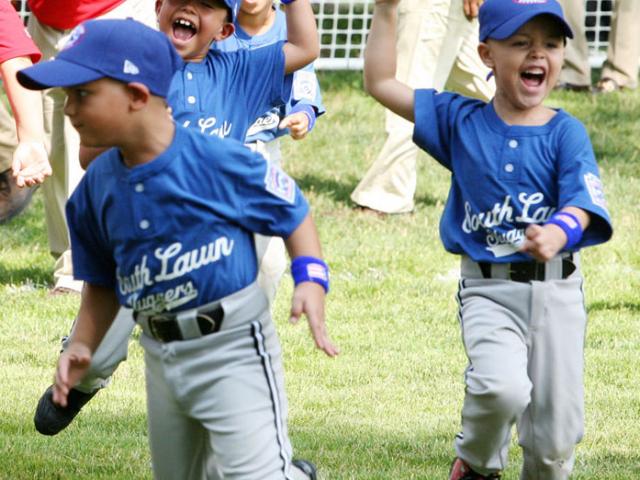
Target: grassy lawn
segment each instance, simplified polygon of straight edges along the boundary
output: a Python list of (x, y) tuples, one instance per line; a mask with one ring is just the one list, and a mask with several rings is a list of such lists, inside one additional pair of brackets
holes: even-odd
[[(315, 131), (303, 142), (284, 141), (286, 169), (296, 178), (310, 200), (332, 271), (332, 290), (327, 302), (330, 332), (343, 353), (332, 361), (314, 350), (306, 328), (290, 326), (286, 320), (292, 282), (287, 274), (280, 288), (274, 312), (284, 350), (290, 408), (289, 426), (296, 456), (313, 460), (320, 466), (323, 479), (445, 479), (453, 453), (452, 440), (459, 426), (465, 360), (456, 316), (457, 258), (444, 252), (438, 237), (438, 222), (448, 188), (448, 173), (426, 157), (420, 162), (416, 210), (412, 214), (382, 218), (354, 210), (349, 195), (374, 158), (383, 141), (383, 109), (363, 93), (358, 73), (322, 73), (321, 80), (328, 113), (319, 121)], [(70, 428), (52, 439), (38, 435), (31, 420), (38, 397), (51, 381), (61, 336), (68, 331), (79, 301), (76, 296), (48, 296), (53, 262), (48, 253), (40, 192), (27, 213), (0, 228), (0, 427), (0, 479), (73, 478), (133, 479), (151, 477), (146, 431), (142, 349), (132, 338), (130, 357), (113, 378), (112, 385), (93, 400)], [(636, 242), (640, 220), (640, 91), (596, 97), (572, 93), (554, 94), (547, 103), (566, 109), (587, 124), (598, 157), (615, 230), (612, 242), (583, 252), (589, 326), (586, 347), (586, 434), (578, 450), (573, 479), (592, 480), (640, 478), (640, 327), (640, 251)], [(521, 456), (515, 440), (504, 479), (517, 480)]]

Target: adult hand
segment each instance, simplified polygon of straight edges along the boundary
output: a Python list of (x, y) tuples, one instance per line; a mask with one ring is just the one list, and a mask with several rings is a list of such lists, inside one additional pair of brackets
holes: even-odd
[(463, 8), (466, 18), (471, 21), (478, 16), (480, 6), (481, 6), (484, 0), (463, 0)]
[(45, 147), (42, 143), (34, 141), (24, 141), (19, 143), (13, 155), (12, 172), (16, 180), (16, 184), (20, 187), (30, 187), (43, 182), (46, 178), (52, 174), (52, 170)]

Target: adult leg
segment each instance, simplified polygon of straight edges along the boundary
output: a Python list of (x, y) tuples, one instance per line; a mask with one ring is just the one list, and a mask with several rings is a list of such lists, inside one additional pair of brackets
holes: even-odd
[(591, 84), (591, 74), (588, 56), (589, 56), (588, 47), (585, 29), (585, 13), (584, 0), (559, 0), (563, 8), (565, 18), (573, 30), (574, 35), (574, 39), (569, 39), (565, 50), (565, 58), (564, 63), (559, 80), (560, 85), (564, 84), (570, 87), (589, 88)]
[(583, 362), (586, 321), (581, 279), (575, 273), (571, 279), (545, 282), (533, 282), (531, 305), (531, 343), (529, 359), (529, 376), (534, 386), (531, 402), (518, 423), (519, 441), (523, 449), (524, 462), (520, 480), (563, 480), (569, 478), (574, 462), (574, 447), (581, 440), (583, 433), (584, 411)]
[[(450, 0), (404, 0), (399, 4), (396, 47), (397, 55), (397, 67), (396, 78), (414, 88), (442, 88), (449, 73), (448, 68), (440, 80), (433, 77), (439, 63), (452, 65), (457, 52), (442, 43), (446, 34)], [(374, 162), (352, 193), (351, 198), (356, 204), (386, 213), (405, 213), (413, 210), (416, 185), (416, 159), (419, 148), (412, 142), (413, 124), (387, 110), (386, 115), (386, 141)]]
[(17, 145), (17, 138), (14, 120), (5, 104), (0, 99), (0, 223), (3, 223), (20, 214), (28, 205), (35, 188), (21, 188), (17, 186), (11, 170), (13, 154)]
[(637, 23), (640, 16), (640, 2), (636, 0), (616, 0), (607, 54), (607, 59), (604, 64), (599, 85), (604, 89), (603, 83), (607, 79), (614, 80), (615, 86), (635, 89), (638, 83), (638, 73), (640, 54), (640, 30)]

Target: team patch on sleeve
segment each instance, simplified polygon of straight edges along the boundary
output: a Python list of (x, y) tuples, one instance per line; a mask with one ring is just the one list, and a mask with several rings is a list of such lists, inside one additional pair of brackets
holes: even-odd
[(584, 175), (584, 180), (592, 202), (596, 205), (606, 210), (607, 209), (607, 205), (604, 193), (601, 179), (592, 173), (588, 173)]
[(296, 188), (294, 180), (290, 177), (279, 167), (267, 161), (267, 170), (265, 178), (265, 187), (267, 191), (287, 202), (291, 204), (295, 203)]
[(304, 99), (312, 101), (316, 98), (317, 90), (317, 84), (315, 74), (309, 71), (301, 70), (295, 73), (294, 77), (292, 97), (296, 100)]

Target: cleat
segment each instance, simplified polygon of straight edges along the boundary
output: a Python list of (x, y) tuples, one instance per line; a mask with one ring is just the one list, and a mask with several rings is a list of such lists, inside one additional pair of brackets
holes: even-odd
[(293, 460), (292, 464), (306, 474), (309, 480), (317, 480), (317, 471), (316, 466), (312, 463), (306, 460), (300, 459), (296, 460)]
[(53, 389), (53, 384), (43, 394), (38, 403), (34, 417), (34, 424), (37, 431), (42, 434), (50, 436), (55, 435), (67, 427), (73, 420), (85, 404), (91, 400), (98, 390), (91, 393), (85, 393), (75, 389), (69, 391), (67, 407), (61, 407), (53, 403), (52, 395)]
[(501, 474), (499, 472), (490, 474), (486, 476), (473, 471), (461, 458), (455, 458), (452, 464), (449, 475), (449, 480), (496, 480), (501, 478)]

